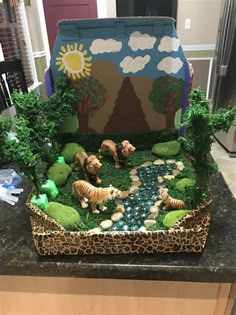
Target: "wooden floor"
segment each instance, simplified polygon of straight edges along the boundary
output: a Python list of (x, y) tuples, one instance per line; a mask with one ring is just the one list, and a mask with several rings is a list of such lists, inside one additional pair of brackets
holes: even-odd
[(229, 297), (232, 284), (176, 282), (152, 281), (118, 280), (83, 279), (67, 278), (57, 278), (0, 276), (0, 315), (125, 315), (203, 315), (229, 315), (232, 307), (229, 302)]

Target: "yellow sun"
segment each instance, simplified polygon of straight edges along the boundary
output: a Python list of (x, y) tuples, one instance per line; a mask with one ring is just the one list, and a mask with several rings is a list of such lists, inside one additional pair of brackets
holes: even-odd
[(56, 65), (59, 65), (58, 70), (63, 72), (68, 75), (67, 76), (72, 78), (75, 80), (76, 78), (80, 78), (88, 76), (90, 76), (91, 69), (92, 63), (91, 65), (92, 58), (91, 56), (87, 56), (87, 50), (83, 49), (83, 43), (78, 46), (77, 42), (73, 44), (68, 44), (67, 43), (66, 48), (62, 45), (61, 47), (61, 51), (59, 53), (60, 56), (56, 57)]

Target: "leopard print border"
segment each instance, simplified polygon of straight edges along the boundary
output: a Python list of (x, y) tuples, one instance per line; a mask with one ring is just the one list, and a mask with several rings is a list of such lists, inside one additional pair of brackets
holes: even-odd
[(153, 253), (176, 252), (201, 252), (205, 245), (207, 239), (210, 220), (210, 211), (212, 200), (210, 199), (188, 214), (181, 220), (176, 223), (172, 228), (167, 231), (155, 231), (143, 232), (139, 231), (131, 232), (103, 232), (94, 234), (87, 232), (68, 232), (61, 226), (35, 206), (30, 203), (30, 195), (26, 204), (30, 211), (30, 217), (34, 242), (37, 250), (40, 255), (77, 255), (100, 254), (117, 254), (140, 253)]

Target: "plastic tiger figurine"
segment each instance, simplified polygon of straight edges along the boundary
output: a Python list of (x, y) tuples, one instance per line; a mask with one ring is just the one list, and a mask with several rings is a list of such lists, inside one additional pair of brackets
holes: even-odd
[[(98, 213), (107, 209), (104, 205), (107, 201), (111, 200), (120, 196), (122, 192), (116, 188), (111, 186), (112, 187), (102, 188), (98, 188), (85, 181), (81, 180), (80, 180), (73, 182), (72, 189), (72, 194), (73, 194), (77, 193), (79, 201), (83, 209), (84, 208), (85, 208), (89, 205), (85, 202), (89, 200), (91, 207), (92, 213)], [(98, 205), (99, 209), (96, 209)]]
[(186, 209), (186, 206), (183, 200), (172, 198), (165, 189), (160, 189), (160, 197), (163, 201), (165, 205), (163, 208), (163, 210), (178, 209)]

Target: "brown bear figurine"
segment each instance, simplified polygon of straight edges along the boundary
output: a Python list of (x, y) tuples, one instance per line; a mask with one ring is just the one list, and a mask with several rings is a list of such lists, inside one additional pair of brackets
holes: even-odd
[(127, 166), (128, 164), (128, 159), (130, 155), (134, 153), (135, 149), (135, 147), (127, 140), (123, 140), (122, 142), (117, 144), (111, 140), (104, 140), (101, 145), (101, 146), (99, 150), (99, 158), (103, 158), (103, 152), (108, 151), (112, 156), (115, 162), (115, 168), (120, 168), (122, 165)]
[(102, 165), (99, 160), (95, 155), (92, 155), (88, 156), (86, 152), (79, 152), (76, 154), (75, 163), (75, 168), (82, 167), (84, 175), (85, 180), (88, 182), (95, 184), (100, 184), (101, 182), (101, 180), (98, 176), (99, 173), (101, 169)]

